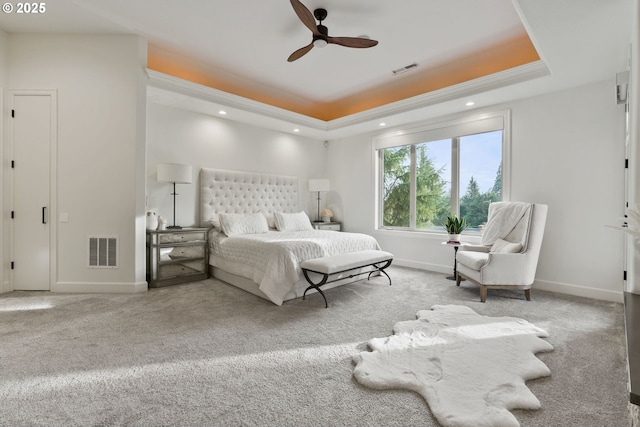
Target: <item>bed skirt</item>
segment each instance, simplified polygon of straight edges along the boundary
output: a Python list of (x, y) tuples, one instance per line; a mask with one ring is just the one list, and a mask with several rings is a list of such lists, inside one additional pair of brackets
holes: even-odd
[[(255, 295), (273, 303), (259, 288), (259, 285), (251, 280), (241, 276), (233, 274), (216, 267), (209, 265), (209, 271), (211, 276)], [(290, 300), (302, 297), (309, 284), (303, 277), (296, 282), (294, 288), (284, 297), (284, 301)], [(331, 289), (336, 287), (355, 282), (360, 280), (364, 280), (362, 276), (358, 277), (345, 277), (324, 287), (323, 290)], [(351, 270), (348, 274), (354, 275), (366, 269)], [(307, 296), (313, 293), (318, 293), (313, 288), (307, 292)], [(376, 276), (381, 273), (375, 271), (371, 276)]]

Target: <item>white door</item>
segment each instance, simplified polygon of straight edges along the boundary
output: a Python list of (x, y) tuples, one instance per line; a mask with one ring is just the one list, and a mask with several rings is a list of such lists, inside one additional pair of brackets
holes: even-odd
[(50, 213), (51, 184), (50, 179), (52, 136), (52, 97), (48, 95), (16, 95), (12, 96), (13, 106), (12, 117), (13, 155), (13, 270), (13, 290), (50, 290), (50, 237), (51, 225), (49, 221)]

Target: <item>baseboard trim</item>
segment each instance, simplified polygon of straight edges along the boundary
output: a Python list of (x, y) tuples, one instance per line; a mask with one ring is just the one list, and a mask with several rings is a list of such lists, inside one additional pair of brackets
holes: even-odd
[[(598, 289), (579, 285), (543, 280), (535, 280), (532, 291), (540, 290), (565, 294), (619, 303), (623, 303), (623, 293), (622, 288), (619, 292), (608, 290)], [(401, 266), (445, 274), (453, 274), (453, 265), (448, 266), (436, 264), (426, 263), (394, 258), (393, 265)]]
[(453, 274), (453, 263), (449, 266), (414, 261), (394, 258), (392, 265), (413, 268), (433, 272), (445, 274)]
[(624, 299), (622, 288), (619, 292), (615, 291), (599, 289), (573, 284), (541, 280), (535, 280), (532, 290), (540, 290), (565, 294), (601, 300), (619, 303), (623, 303)]
[(148, 289), (148, 285), (146, 281), (145, 282), (125, 283), (111, 283), (97, 282), (93, 283), (83, 282), (58, 282), (51, 288), (51, 292), (82, 293), (133, 293), (146, 292)]

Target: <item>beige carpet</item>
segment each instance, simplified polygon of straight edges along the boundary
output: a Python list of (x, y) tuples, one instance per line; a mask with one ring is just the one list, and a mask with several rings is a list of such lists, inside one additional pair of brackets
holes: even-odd
[(547, 331), (554, 351), (537, 355), (550, 369), (552, 376), (527, 382), (527, 386), (539, 399), (543, 408), (533, 411), (512, 411), (523, 426), (627, 426), (627, 381), (622, 305), (532, 290), (533, 301), (527, 303), (520, 292), (490, 292), (486, 305), (479, 302), (478, 289), (464, 282), (460, 288), (442, 275), (397, 267), (388, 269), (394, 284), (388, 287), (386, 278), (378, 278), (327, 291), (328, 310), (319, 295), (287, 302), (281, 308), (221, 282), (210, 280), (164, 288), (133, 295), (67, 295), (32, 292), (16, 292), (0, 296), (0, 426), (178, 425), (183, 426), (437, 426), (427, 404), (417, 393), (400, 390), (378, 391), (361, 386), (353, 379), (353, 356), (366, 350), (369, 339), (390, 335), (395, 322), (414, 319), (416, 313), (437, 304), (466, 305), (481, 315), (521, 317)]

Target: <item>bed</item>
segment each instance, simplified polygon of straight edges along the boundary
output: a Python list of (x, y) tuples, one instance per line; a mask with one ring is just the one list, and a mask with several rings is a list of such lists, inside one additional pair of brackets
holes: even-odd
[[(209, 227), (209, 269), (212, 276), (279, 305), (288, 300), (301, 297), (309, 284), (304, 278), (299, 264), (305, 260), (367, 250), (380, 250), (379, 245), (373, 237), (363, 234), (313, 229), (308, 217), (298, 206), (298, 179), (294, 177), (202, 168), (200, 172), (200, 226)], [(346, 275), (325, 288), (325, 290), (358, 280)]]

